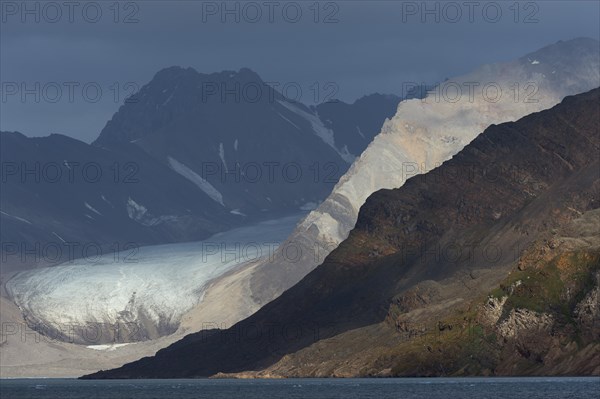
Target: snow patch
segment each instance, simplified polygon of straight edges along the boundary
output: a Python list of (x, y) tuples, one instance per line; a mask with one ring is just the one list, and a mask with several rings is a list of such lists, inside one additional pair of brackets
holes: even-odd
[(108, 201), (104, 195), (101, 195), (101, 199), (106, 203), (110, 205), (110, 206), (114, 208), (114, 206), (109, 200)]
[(0, 214), (2, 214), (9, 217), (13, 218), (21, 222), (32, 225), (32, 223), (26, 219), (16, 216), (9, 214), (3, 211), (0, 211)]
[(231, 210), (230, 213), (235, 215), (242, 216), (247, 216), (247, 215), (241, 212), (240, 209), (233, 209), (235, 210)]
[(541, 63), (537, 60), (533, 60), (531, 63), (532, 65), (536, 65)]
[(146, 213), (147, 212), (147, 208), (133, 200), (131, 197), (128, 197), (128, 200), (126, 205), (129, 218), (136, 221), (141, 221)]
[(84, 202), (84, 205), (85, 207), (98, 215), (103, 216), (102, 214), (88, 203), (86, 202)]
[(237, 151), (238, 151), (238, 139), (235, 139), (234, 144), (234, 150)]
[(361, 130), (359, 126), (356, 126), (356, 130), (357, 129), (359, 135), (364, 139), (366, 138), (362, 131)]
[(174, 95), (176, 91), (178, 86), (176, 86), (171, 93), (167, 99), (163, 102), (162, 106), (166, 106), (173, 98)]
[(175, 215), (170, 215), (154, 216), (148, 212), (147, 208), (141, 204), (138, 203), (129, 196), (127, 204), (127, 211), (129, 218), (145, 226), (153, 226), (158, 225), (165, 222), (177, 222), (179, 219), (179, 217)]
[(172, 93), (162, 105), (163, 106), (165, 106), (172, 100), (173, 96), (174, 93)]
[(290, 111), (309, 121), (314, 132), (314, 133), (339, 154), (346, 162), (351, 163), (354, 161), (355, 157), (348, 152), (347, 148), (340, 150), (335, 146), (334, 134), (332, 130), (324, 126), (318, 116), (307, 112), (297, 106), (290, 103), (279, 100), (276, 101)]
[(309, 211), (311, 211), (317, 208), (318, 206), (319, 205), (315, 202), (308, 202), (306, 203), (300, 207), (300, 210)]
[(172, 169), (193, 183), (212, 199), (216, 202), (225, 207), (223, 200), (223, 195), (210, 183), (184, 164), (169, 156), (168, 159), (170, 165)]
[(59, 235), (55, 232), (53, 230), (52, 234), (62, 241), (64, 243), (66, 243), (66, 241)]
[(296, 129), (301, 130), (301, 128), (294, 123), (292, 121), (285, 117), (280, 113), (278, 113), (279, 116), (287, 122), (296, 128)]
[(222, 162), (225, 169), (226, 171), (227, 169), (227, 165), (225, 159), (225, 153), (223, 143), (221, 143), (223, 142), (219, 143), (219, 156)]
[(352, 163), (356, 158), (357, 157), (350, 153), (346, 145), (345, 144), (339, 152), (343, 159), (350, 163)]

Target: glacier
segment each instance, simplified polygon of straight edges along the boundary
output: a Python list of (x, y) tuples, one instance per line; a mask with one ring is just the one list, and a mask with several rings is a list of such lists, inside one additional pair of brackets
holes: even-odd
[[(5, 285), (10, 298), (20, 309), (30, 324), (56, 328), (67, 325), (85, 326), (95, 323), (114, 325), (121, 323), (138, 323), (140, 328), (148, 329), (148, 323), (155, 328), (163, 327), (165, 332), (176, 331), (183, 314), (201, 303), (205, 288), (216, 278), (241, 265), (273, 257), (274, 252), (304, 214), (297, 214), (278, 219), (267, 221), (217, 234), (203, 241), (197, 242), (140, 247), (132, 247), (118, 252), (105, 254), (97, 259), (78, 259), (61, 265), (21, 272), (12, 277)], [(100, 345), (106, 342), (93, 342)]]

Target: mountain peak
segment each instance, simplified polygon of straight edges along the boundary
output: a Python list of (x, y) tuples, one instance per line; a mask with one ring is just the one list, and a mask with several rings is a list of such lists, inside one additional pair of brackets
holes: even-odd
[(198, 73), (193, 67), (184, 68), (180, 66), (172, 66), (161, 69), (157, 72), (152, 79), (151, 82), (158, 81), (170, 81), (187, 77), (192, 77), (198, 75)]
[(588, 53), (590, 57), (598, 57), (598, 51), (600, 48), (600, 42), (596, 39), (585, 37), (579, 37), (564, 41), (560, 40), (553, 44), (548, 45), (528, 54), (521, 58), (521, 60), (537, 60), (540, 62), (545, 58), (552, 58), (554, 62), (561, 60), (564, 62), (575, 61), (571, 58), (583, 53)]
[(228, 82), (233, 81), (242, 83), (246, 84), (251, 83), (263, 84), (264, 82), (259, 74), (249, 68), (243, 67), (237, 71), (233, 70), (225, 70), (220, 72), (216, 72), (211, 74), (204, 75), (208, 80), (216, 82)]
[(239, 71), (231, 70), (224, 70), (219, 72), (209, 73), (201, 73), (191, 67), (171, 66), (159, 70), (148, 84), (151, 85), (154, 83), (158, 82), (170, 84), (177, 80), (184, 79), (194, 79), (224, 81), (230, 80), (232, 79), (242, 81), (251, 81), (262, 82), (261, 78), (256, 72), (249, 68), (243, 66)]

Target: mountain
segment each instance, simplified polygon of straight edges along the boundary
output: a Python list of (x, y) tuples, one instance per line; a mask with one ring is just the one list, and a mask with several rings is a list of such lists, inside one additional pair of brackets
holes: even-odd
[(600, 55), (598, 51), (600, 44), (597, 40), (581, 38), (552, 44), (513, 61), (481, 66), (469, 74), (449, 79), (428, 93), (424, 99), (414, 99), (401, 102), (394, 117), (385, 122), (380, 132), (336, 185), (330, 195), (300, 223), (283, 246), (294, 246), (303, 255), (289, 260), (282, 256), (256, 266), (251, 278), (249, 295), (260, 305), (267, 303), (297, 282), (324, 259), (348, 234), (355, 224), (359, 210), (369, 195), (380, 189), (401, 187), (408, 178), (431, 170), (452, 157), (489, 125), (514, 121), (526, 115), (552, 107), (566, 96), (581, 93), (600, 86)]
[(198, 377), (217, 375), (245, 377), (309, 376), (426, 375), (586, 375), (599, 374), (598, 354), (600, 350), (598, 293), (600, 289), (600, 233), (597, 228), (600, 217), (600, 88), (564, 99), (559, 105), (518, 120), (488, 127), (461, 151), (430, 172), (411, 178), (399, 189), (377, 191), (362, 205), (356, 226), (323, 263), (292, 288), (247, 319), (226, 330), (206, 330), (189, 336), (154, 355), (114, 370), (98, 372), (85, 378), (143, 378)]
[[(360, 98), (350, 105), (339, 100), (325, 102), (311, 108), (319, 115), (325, 127), (333, 132), (334, 142), (338, 143), (350, 153), (356, 156), (360, 155), (367, 147), (380, 130), (382, 123), (376, 118), (367, 119), (363, 115), (385, 115), (385, 118), (391, 118), (395, 113), (400, 99), (393, 95), (384, 95), (376, 93)], [(408, 93), (407, 98), (417, 98), (417, 94)]]
[[(105, 254), (126, 247), (200, 240), (234, 227), (297, 213), (301, 209), (312, 209), (325, 198), (355, 156), (347, 151), (348, 145), (359, 154), (369, 141), (346, 136), (337, 128), (354, 122), (367, 138), (375, 135), (383, 121), (392, 115), (400, 99), (394, 96), (372, 95), (351, 104), (340, 102), (328, 105), (328, 119), (335, 125), (331, 129), (324, 126), (316, 110), (286, 99), (249, 69), (202, 75), (190, 68), (171, 67), (161, 70), (120, 108), (91, 145), (57, 134), (39, 138), (28, 138), (18, 133), (0, 133), (3, 170), (1, 203), (3, 271), (53, 264), (87, 255), (93, 257), (100, 251)], [(24, 256), (22, 247), (35, 253)], [(253, 88), (259, 88), (261, 95), (251, 94)], [(74, 252), (69, 243), (77, 244)]]
[(1, 132), (0, 154), (3, 161), (2, 190), (0, 197), (3, 272), (86, 257), (91, 259), (100, 254), (160, 242), (171, 242), (201, 239), (228, 228), (235, 223), (234, 217), (186, 179), (153, 159), (133, 145), (125, 145), (118, 151), (108, 151), (59, 134), (38, 138), (29, 138), (17, 132)]
[[(173, 67), (162, 70), (115, 114), (92, 146), (58, 134), (30, 139), (19, 133), (1, 132), (2, 188), (0, 198), (2, 250), (2, 293), (22, 315), (10, 320), (62, 342), (64, 354), (56, 358), (56, 346), (37, 350), (48, 355), (23, 357), (40, 363), (57, 365), (59, 376), (74, 376), (93, 369), (93, 361), (86, 363), (86, 346), (144, 342), (127, 348), (128, 357), (104, 352), (105, 363), (114, 367), (135, 358), (134, 353), (151, 353), (200, 326), (204, 321), (189, 320), (188, 311), (204, 307), (204, 292), (213, 280), (248, 262), (255, 262), (287, 236), (300, 217), (324, 198), (354, 157), (346, 148), (362, 151), (387, 117), (391, 117), (400, 99), (391, 95), (374, 94), (348, 104), (338, 101), (326, 104), (329, 128), (324, 126), (317, 107), (310, 108), (282, 97), (248, 69), (203, 75), (190, 68)], [(24, 370), (33, 370), (27, 359), (20, 363), (18, 353), (30, 352), (18, 342), (3, 346), (3, 355), (9, 355), (15, 376), (30, 376)], [(248, 88), (261, 87), (265, 94), (255, 101), (248, 97)], [(214, 88), (230, 90), (225, 98), (203, 91)], [(341, 127), (356, 123), (355, 129), (347, 136)], [(72, 366), (64, 368), (63, 356), (74, 358)], [(100, 336), (89, 341), (89, 330), (100, 331)], [(72, 327), (65, 332), (65, 323)]]
[[(395, 96), (372, 95), (359, 100), (353, 104), (338, 102), (311, 108), (286, 98), (252, 71), (244, 67), (239, 72), (229, 71), (204, 75), (191, 68), (170, 67), (161, 71), (132, 98), (125, 103), (107, 124), (93, 145), (104, 148), (117, 148), (131, 142), (160, 162), (187, 177), (198, 175), (214, 188), (216, 202), (228, 209), (240, 218), (251, 217), (264, 219), (266, 214), (277, 215), (304, 207), (313, 207), (323, 200), (357, 155), (364, 150), (385, 119), (392, 116), (400, 99)], [(319, 117), (322, 109), (327, 109), (326, 123)], [(341, 133), (349, 125), (354, 125), (350, 135)], [(364, 139), (360, 137), (359, 129), (364, 129)]]
[[(600, 62), (597, 49), (600, 44), (595, 40), (582, 38), (556, 43), (512, 61), (482, 66), (466, 75), (449, 79), (429, 91), (425, 98), (408, 99), (401, 102), (394, 117), (387, 121), (379, 133), (336, 185), (330, 195), (313, 211), (305, 217), (272, 258), (248, 265), (215, 281), (205, 294), (205, 306), (196, 316), (228, 327), (246, 318), (299, 281), (324, 260), (326, 256), (344, 240), (355, 225), (359, 210), (368, 196), (380, 189), (401, 187), (408, 178), (431, 170), (454, 155), (490, 125), (516, 120), (528, 114), (552, 107), (568, 95), (577, 94), (600, 86)], [(421, 86), (414, 90), (418, 93), (428, 88)], [(494, 88), (498, 89), (499, 98), (495, 100)], [(222, 312), (223, 305), (227, 307), (228, 312)], [(322, 108), (318, 113), (327, 114)]]

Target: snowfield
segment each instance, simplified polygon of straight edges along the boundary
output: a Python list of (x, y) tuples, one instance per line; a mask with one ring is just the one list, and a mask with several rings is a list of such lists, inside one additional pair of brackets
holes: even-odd
[(104, 255), (95, 262), (85, 259), (79, 259), (65, 264), (18, 273), (5, 284), (9, 295), (30, 322), (47, 326), (62, 326), (66, 325), (85, 326), (91, 323), (131, 323), (152, 324), (158, 329), (174, 331), (185, 313), (202, 301), (203, 294), (210, 281), (222, 275), (236, 266), (272, 257), (276, 249), (292, 230), (303, 215), (300, 214), (219, 233), (201, 242), (142, 247)]

